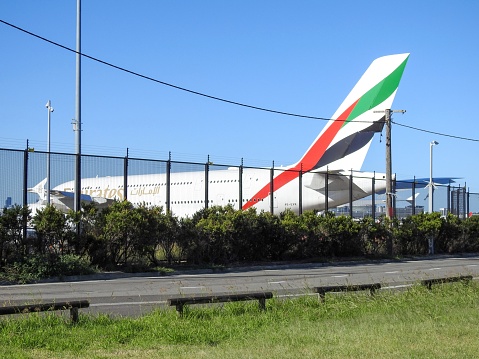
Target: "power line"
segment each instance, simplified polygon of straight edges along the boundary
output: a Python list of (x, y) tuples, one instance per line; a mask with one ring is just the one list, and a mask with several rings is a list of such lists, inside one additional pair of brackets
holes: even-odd
[[(81, 56), (108, 66), (144, 79), (170, 87), (186, 92), (219, 101), (239, 106), (271, 113), (302, 118), (326, 121), (332, 120), (330, 118), (320, 117), (293, 113), (270, 109), (246, 104), (210, 95), (182, 87), (159, 80), (113, 64), (108, 62), (83, 53), (79, 53)], [(0, 22), (6, 25), (32, 36), (73, 53), (77, 54), (77, 51), (66, 46), (58, 43), (19, 27), (1, 19)], [(479, 142), (479, 140), (432, 131), (398, 123), (391, 120), (391, 123), (414, 130), (451, 138), (470, 141)], [(358, 122), (371, 122), (369, 121), (355, 121)]]
[(393, 124), (404, 127), (414, 130), (418, 131), (437, 135), (447, 137), (463, 140), (477, 142), (479, 142), (479, 139), (476, 139), (464, 137), (437, 132), (423, 129), (411, 126), (398, 123), (394, 121), (391, 121)]
[[(277, 114), (297, 117), (318, 120), (329, 121), (331, 118), (326, 118), (299, 114), (274, 110), (242, 103), (210, 95), (189, 89), (165, 82), (136, 72), (113, 64), (108, 62), (80, 52), (80, 55), (91, 60), (101, 63), (105, 65), (141, 78), (183, 91), (215, 100), (235, 105), (253, 109)], [(76, 53), (78, 52), (66, 46), (53, 41), (31, 32), (19, 27), (0, 19), (0, 22), (27, 34), (59, 47), (71, 52)]]

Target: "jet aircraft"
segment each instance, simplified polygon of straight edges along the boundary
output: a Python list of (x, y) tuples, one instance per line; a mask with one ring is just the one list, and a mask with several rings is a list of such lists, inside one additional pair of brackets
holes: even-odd
[[(391, 109), (409, 54), (405, 53), (381, 57), (373, 61), (316, 138), (300, 159), (290, 166), (275, 168), (271, 171), (257, 168), (243, 168), (241, 175), (238, 168), (210, 171), (206, 177), (205, 171), (191, 172), (177, 172), (127, 176), (127, 189), (123, 176), (81, 178), (82, 196), (81, 201), (94, 202), (100, 206), (109, 205), (112, 201), (127, 199), (135, 205), (163, 206), (179, 217), (189, 216), (207, 206), (231, 204), (236, 208), (245, 210), (252, 207), (268, 212), (272, 206), (276, 214), (288, 209), (297, 212), (314, 209), (319, 211), (330, 208), (349, 203), (351, 192), (353, 200), (364, 198), (376, 192), (385, 192), (385, 173), (359, 172), (372, 141), (374, 134), (381, 132), (385, 122), (385, 110)], [(64, 211), (73, 208), (73, 198), (74, 180), (56, 186), (50, 191), (51, 203)], [(28, 191), (39, 194), (40, 200), (32, 206), (45, 206), (45, 180)], [(206, 185), (208, 196), (204, 196)], [(374, 184), (371, 178), (377, 179)]]

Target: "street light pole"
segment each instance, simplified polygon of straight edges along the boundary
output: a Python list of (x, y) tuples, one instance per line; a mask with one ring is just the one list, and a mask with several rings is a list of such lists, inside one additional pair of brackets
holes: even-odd
[(74, 211), (80, 211), (81, 207), (80, 197), (81, 199), (81, 124), (82, 126), (81, 117), (81, 0), (77, 0), (76, 48), (76, 88), (75, 111), (74, 130), (76, 131), (75, 136), (76, 157), (75, 164), (74, 197)]
[(55, 110), (51, 106), (51, 102), (49, 99), (46, 105), (46, 106), (48, 113), (47, 137), (47, 183), (46, 181), (47, 190), (46, 197), (48, 206), (50, 203), (50, 139), (51, 125), (50, 127), (51, 121), (51, 113)]
[(429, 213), (433, 213), (433, 195), (434, 191), (433, 176), (433, 146), (439, 144), (439, 142), (435, 141), (431, 141), (430, 144), (430, 172), (429, 191), (429, 195), (428, 193), (429, 201)]

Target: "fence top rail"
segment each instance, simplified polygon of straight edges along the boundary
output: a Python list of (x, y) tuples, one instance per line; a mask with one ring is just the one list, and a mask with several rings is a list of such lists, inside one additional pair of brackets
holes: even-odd
[[(241, 164), (215, 163), (211, 162), (209, 159), (203, 162), (191, 161), (184, 161), (172, 160), (170, 154), (170, 158), (160, 159), (134, 157), (130, 157), (127, 151), (126, 156), (105, 155), (81, 154), (82, 157), (123, 160), (127, 159), (129, 160), (154, 162), (179, 164), (190, 165), (204, 165), (208, 164), (212, 166), (243, 169), (258, 169), (265, 170), (272, 169), (276, 171), (287, 171), (309, 173), (315, 173), (332, 176), (340, 174), (336, 171), (326, 170), (320, 171), (316, 170), (306, 171), (280, 166), (278, 167), (274, 165), (274, 161), (272, 162), (272, 166), (252, 166), (243, 164), (243, 159), (241, 159)], [(5, 148), (1, 147), (0, 151), (23, 152), (54, 155), (73, 156), (77, 156), (74, 153), (45, 151), (32, 148), (19, 149)], [(460, 179), (456, 177), (449, 178), (446, 177), (437, 179), (441, 181), (449, 180), (449, 183), (435, 183), (436, 187), (465, 188), (465, 184), (461, 185), (453, 180)], [(425, 184), (425, 178), (415, 178), (411, 179), (402, 180), (395, 178), (394, 183), (400, 183), (412, 186), (421, 185)], [(350, 172), (350, 175), (356, 178), (371, 179), (375, 176), (364, 176), (362, 171), (349, 171), (345, 170), (340, 172), (344, 175), (345, 172)], [(479, 194), (479, 193), (471, 192), (466, 192), (475, 195)], [(377, 182), (383, 180), (376, 178)]]
[(22, 149), (14, 149), (0, 148), (0, 151), (4, 151), (19, 152), (24, 153), (25, 151), (25, 149), (21, 150)]
[[(101, 155), (85, 154), (81, 154), (81, 158), (93, 158), (119, 160), (126, 160), (152, 162), (177, 164), (182, 165), (208, 165), (218, 167), (244, 169), (249, 169), (270, 170), (286, 172), (309, 173), (328, 175), (330, 176), (339, 175), (336, 171), (320, 171), (316, 170), (308, 171), (304, 171), (292, 168), (281, 166), (274, 166), (274, 161), (272, 166), (253, 166), (241, 164), (214, 163), (207, 160), (203, 162), (187, 161), (183, 161), (168, 159), (156, 159), (125, 156)], [(41, 150), (25, 149), (21, 150), (17, 149), (0, 148), (0, 151), (25, 152), (47, 155), (48, 154), (52, 155), (73, 156), (77, 156), (74, 153), (45, 151)], [(358, 178), (365, 178), (370, 179), (370, 177), (361, 176), (361, 171), (351, 171), (351, 176)]]

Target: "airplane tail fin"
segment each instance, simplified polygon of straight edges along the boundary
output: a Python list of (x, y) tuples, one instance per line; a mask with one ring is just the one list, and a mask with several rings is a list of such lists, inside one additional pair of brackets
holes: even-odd
[(27, 192), (32, 193), (34, 193), (38, 195), (40, 201), (46, 200), (46, 192), (45, 185), (47, 181), (47, 178), (46, 178), (40, 182), (32, 188), (28, 188), (27, 191)]
[[(289, 171), (282, 171), (273, 180), (273, 187), (275, 191), (297, 178), (300, 172), (305, 173), (315, 170), (323, 171), (360, 170), (372, 140), (374, 133), (381, 132), (385, 122), (385, 110), (390, 109), (409, 56), (409, 53), (385, 56), (374, 60), (326, 125), (300, 160), (288, 168)], [(270, 195), (271, 184), (267, 184), (252, 197), (260, 201)], [(243, 206), (244, 210), (254, 205), (255, 201), (249, 201)]]
[(408, 59), (409, 53), (385, 56), (374, 60), (326, 125), (300, 160), (294, 167), (301, 165), (304, 172), (315, 170), (360, 170), (372, 140), (374, 133), (381, 132), (385, 122), (385, 110), (391, 108), (401, 78)]

